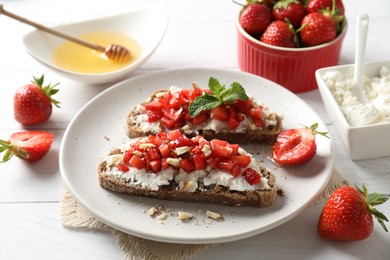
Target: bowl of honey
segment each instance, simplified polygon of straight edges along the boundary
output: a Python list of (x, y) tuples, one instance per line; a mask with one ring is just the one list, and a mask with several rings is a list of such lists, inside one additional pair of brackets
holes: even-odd
[(100, 84), (117, 82), (131, 76), (131, 73), (145, 63), (158, 47), (165, 34), (168, 22), (168, 18), (166, 14), (162, 9), (156, 8), (141, 8), (114, 15), (96, 19), (57, 26), (52, 28), (59, 31), (102, 46), (108, 46), (113, 44), (122, 46), (130, 51), (130, 58), (124, 61), (117, 61), (109, 59), (102, 53), (78, 44), (63, 39), (39, 30), (32, 31), (23, 37), (23, 42), (28, 53), (38, 61), (61, 75), (73, 80), (89, 84)]

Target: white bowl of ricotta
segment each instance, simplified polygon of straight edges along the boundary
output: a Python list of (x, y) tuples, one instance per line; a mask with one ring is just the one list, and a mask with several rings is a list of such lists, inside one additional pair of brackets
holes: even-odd
[(369, 102), (365, 104), (360, 103), (355, 95), (354, 70), (354, 64), (329, 67), (320, 69), (316, 71), (316, 78), (323, 101), (327, 111), (338, 132), (349, 154), (351, 159), (356, 160), (369, 159), (390, 156), (390, 61), (377, 61), (364, 64), (364, 73), (363, 84), (364, 92), (368, 98)]

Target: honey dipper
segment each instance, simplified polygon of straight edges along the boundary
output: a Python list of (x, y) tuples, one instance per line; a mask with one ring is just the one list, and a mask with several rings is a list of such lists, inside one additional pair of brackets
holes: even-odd
[(79, 38), (74, 37), (56, 30), (34, 22), (25, 18), (12, 13), (7, 11), (3, 8), (3, 4), (0, 3), (0, 15), (2, 14), (17, 20), (24, 23), (28, 24), (40, 30), (70, 41), (84, 46), (105, 54), (106, 57), (110, 60), (121, 62), (125, 62), (131, 58), (131, 54), (128, 49), (120, 45), (112, 44), (107, 47), (104, 47), (84, 40)]

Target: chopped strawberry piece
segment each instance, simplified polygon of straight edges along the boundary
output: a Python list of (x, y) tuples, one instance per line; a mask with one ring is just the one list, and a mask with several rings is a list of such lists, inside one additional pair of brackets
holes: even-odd
[(161, 170), (163, 170), (167, 169), (170, 165), (167, 161), (167, 158), (162, 158), (161, 163)]
[(210, 167), (214, 169), (218, 168), (219, 163), (223, 160), (223, 158), (217, 157), (212, 157), (208, 159), (207, 158), (207, 162)]
[(177, 139), (182, 136), (182, 134), (180, 130), (179, 129), (175, 129), (177, 130), (174, 130), (168, 133), (167, 136), (169, 140), (173, 140)]
[(260, 118), (254, 118), (253, 121), (256, 126), (260, 128), (264, 128), (265, 124), (264, 126), (264, 121)]
[(161, 102), (157, 101), (154, 101), (150, 102), (146, 104), (145, 105), (145, 109), (148, 110), (154, 110), (152, 111), (162, 110), (163, 106)]
[(254, 118), (254, 119), (258, 118), (256, 119), (261, 119), (263, 114), (262, 109), (262, 107), (258, 106), (260, 107), (255, 108), (251, 108), (250, 111), (250, 116)]
[(227, 121), (229, 118), (229, 112), (227, 108), (223, 106), (219, 106), (211, 110), (210, 115), (211, 118), (214, 119), (222, 121)]
[(261, 177), (257, 171), (256, 171), (251, 168), (247, 168), (243, 173), (243, 175), (246, 180), (250, 185), (254, 185), (255, 184), (260, 183), (261, 179)]
[(163, 115), (163, 112), (160, 110), (147, 110), (148, 120), (149, 123), (155, 122), (161, 119)]
[(220, 169), (225, 170), (230, 172), (234, 166), (234, 162), (230, 160), (224, 160), (220, 162), (217, 167)]
[(161, 169), (161, 160), (157, 160), (159, 159), (155, 160), (154, 160), (150, 162), (150, 166), (153, 172), (156, 173), (160, 171)]
[(169, 129), (173, 129), (175, 124), (176, 123), (172, 120), (168, 119), (164, 117), (163, 117), (160, 119), (162, 124), (163, 124), (165, 128)]
[(145, 160), (142, 158), (138, 156), (133, 156), (130, 160), (129, 162), (130, 164), (138, 169), (143, 169), (145, 166)]
[(120, 171), (125, 172), (129, 171), (129, 167), (122, 163), (120, 163), (119, 165), (118, 163), (118, 168)]
[(241, 100), (242, 99), (238, 99), (234, 104), (234, 109), (239, 112), (244, 113), (249, 110), (252, 106), (252, 101), (253, 100), (249, 99), (245, 101)]
[(212, 155), (216, 157), (221, 157), (225, 158), (229, 157), (232, 153), (233, 150), (230, 147), (226, 146), (212, 145)]
[(160, 159), (161, 157), (156, 148), (152, 147), (150, 148), (148, 148), (147, 151), (149, 154), (151, 160), (153, 160)]
[(207, 166), (207, 162), (204, 154), (196, 154), (192, 156), (194, 157), (193, 158), (196, 171), (197, 170), (202, 170), (206, 168)]
[(134, 149), (128, 149), (130, 150), (126, 150), (124, 154), (123, 161), (125, 163), (129, 163), (130, 159), (135, 155), (133, 153)]
[(169, 144), (161, 144), (159, 147), (159, 149), (160, 153), (163, 158), (167, 158), (171, 156), (171, 151), (168, 145)]
[(163, 109), (162, 111), (163, 113), (163, 117), (164, 117), (171, 120), (175, 122), (179, 121), (184, 115), (182, 112), (183, 112), (183, 109), (179, 109), (177, 110), (173, 108), (172, 108), (168, 110), (167, 109)]
[(186, 172), (191, 172), (195, 170), (195, 165), (193, 161), (190, 159), (189, 158), (182, 160), (180, 163), (180, 168), (181, 168)]
[(238, 144), (229, 144), (228, 147), (230, 147), (232, 150), (232, 155), (238, 154), (239, 146)]
[(233, 177), (237, 177), (241, 172), (241, 168), (242, 169), (239, 165), (235, 164), (237, 165), (234, 165), (230, 172), (231, 172), (231, 173)]
[(203, 113), (202, 113), (198, 115), (193, 118), (192, 119), (192, 123), (195, 125), (197, 125), (204, 122), (208, 119), (207, 115)]
[(231, 160), (238, 165), (242, 167), (246, 167), (250, 164), (251, 160), (250, 156), (244, 155), (234, 155), (229, 158)]

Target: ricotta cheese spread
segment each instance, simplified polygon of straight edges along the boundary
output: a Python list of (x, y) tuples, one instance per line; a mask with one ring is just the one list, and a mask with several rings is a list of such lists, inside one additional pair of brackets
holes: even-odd
[(351, 126), (362, 126), (390, 122), (390, 69), (384, 66), (380, 68), (378, 76), (374, 77), (370, 77), (364, 76), (363, 83), (364, 90), (369, 102), (366, 104), (359, 102), (355, 94), (354, 94), (356, 86), (353, 78), (346, 78), (340, 71), (334, 71), (326, 73), (323, 78), (343, 112)]

